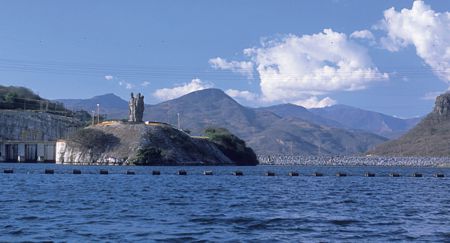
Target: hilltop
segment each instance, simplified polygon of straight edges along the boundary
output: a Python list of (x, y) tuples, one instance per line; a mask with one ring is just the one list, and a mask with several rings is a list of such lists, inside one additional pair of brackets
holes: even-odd
[(294, 117), (282, 117), (269, 110), (244, 107), (219, 89), (205, 89), (188, 94), (178, 98), (147, 107), (145, 113), (145, 119), (149, 120), (166, 122), (176, 124), (177, 112), (181, 118), (181, 127), (190, 130), (192, 134), (199, 134), (206, 127), (211, 126), (224, 127), (243, 139), (259, 154), (292, 154), (290, 153), (309, 155), (351, 154), (364, 152), (376, 144), (386, 141), (385, 138), (363, 131), (353, 131), (327, 126), (315, 124), (306, 120)]
[(401, 137), (399, 139), (387, 142), (378, 146), (372, 151), (368, 153), (379, 155), (398, 156), (450, 156), (450, 93), (444, 93), (436, 98), (434, 110), (426, 116), (420, 123), (407, 133)]
[(106, 122), (82, 129), (70, 136), (67, 140), (58, 142), (56, 163), (69, 164), (123, 164), (146, 165), (257, 165), (258, 161), (254, 152), (239, 139), (225, 130), (218, 130), (210, 129), (206, 137), (193, 137), (167, 124), (159, 123), (146, 123)]
[(100, 113), (107, 115), (106, 119), (123, 119), (128, 117), (128, 102), (111, 93), (97, 96), (87, 99), (61, 99), (55, 100), (64, 104), (66, 108), (73, 110), (84, 110), (88, 112), (96, 111), (97, 107), (97, 104), (101, 104), (101, 108)]

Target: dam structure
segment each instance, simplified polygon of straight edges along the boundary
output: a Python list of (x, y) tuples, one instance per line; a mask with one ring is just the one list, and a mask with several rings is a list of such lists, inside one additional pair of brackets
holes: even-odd
[(0, 115), (0, 162), (55, 162), (56, 154), (56, 143), (58, 139), (65, 138), (71, 133), (82, 127), (82, 123), (74, 118), (37, 111), (1, 110)]

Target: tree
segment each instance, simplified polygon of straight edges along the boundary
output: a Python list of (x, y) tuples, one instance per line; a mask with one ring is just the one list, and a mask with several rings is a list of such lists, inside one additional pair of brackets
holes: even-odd
[(204, 134), (206, 136), (213, 142), (217, 145), (220, 150), (229, 158), (238, 165), (256, 165), (259, 163), (256, 155), (252, 149), (246, 146), (245, 142), (224, 128), (215, 128), (212, 127), (205, 129)]

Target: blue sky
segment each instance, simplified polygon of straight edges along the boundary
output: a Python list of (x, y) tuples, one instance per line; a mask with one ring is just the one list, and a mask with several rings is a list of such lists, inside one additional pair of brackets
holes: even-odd
[(0, 84), (27, 86), (47, 98), (86, 98), (107, 93), (114, 93), (126, 99), (130, 92), (142, 92), (146, 97), (146, 103), (155, 103), (178, 96), (190, 91), (211, 87), (220, 88), (247, 106), (261, 106), (288, 102), (310, 107), (345, 104), (401, 117), (411, 117), (426, 114), (432, 109), (435, 95), (448, 89), (450, 80), (450, 13), (450, 1), (373, 1), (345, 0), (298, 1), (279, 0), (267, 1), (253, 0), (237, 1), (37, 1), (2, 1), (0, 8)]

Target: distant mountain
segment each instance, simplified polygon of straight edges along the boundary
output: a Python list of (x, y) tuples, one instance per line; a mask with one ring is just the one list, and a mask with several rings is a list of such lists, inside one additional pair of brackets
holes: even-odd
[(224, 127), (244, 139), (258, 154), (292, 153), (313, 155), (324, 154), (361, 153), (371, 147), (386, 140), (379, 136), (365, 132), (351, 131), (314, 124), (308, 121), (294, 117), (282, 117), (268, 110), (247, 108), (238, 103), (219, 89), (207, 89), (188, 94), (179, 98), (151, 106), (147, 106), (144, 117), (148, 120), (167, 122), (173, 124), (177, 124), (177, 114), (179, 114), (181, 127), (189, 130), (196, 135), (200, 135), (205, 128), (211, 126)]
[(344, 105), (335, 105), (329, 107), (309, 109), (311, 112), (326, 119), (332, 120), (341, 124), (346, 128), (362, 130), (380, 135), (389, 138), (395, 138), (400, 136), (405, 133), (417, 124), (422, 118), (402, 119), (376, 112), (361, 109)]
[(107, 114), (107, 119), (123, 119), (127, 118), (128, 114), (128, 102), (119, 97), (115, 95), (110, 93), (110, 94), (101, 95), (88, 99), (61, 99), (55, 100), (64, 104), (66, 108), (73, 110), (84, 110), (90, 112), (97, 110), (97, 104), (100, 104), (100, 114)]
[[(191, 131), (191, 135), (202, 135), (205, 128), (214, 126), (226, 128), (246, 141), (248, 145), (254, 149), (256, 153), (265, 154), (289, 153), (315, 155), (320, 154), (341, 154), (362, 153), (382, 142), (386, 141), (386, 139), (371, 133), (360, 131), (353, 131), (340, 129), (344, 126), (335, 121), (321, 117), (299, 106), (289, 105), (284, 105), (265, 108), (250, 108), (242, 106), (219, 89), (207, 89), (191, 93), (181, 97), (154, 105), (145, 105), (144, 120), (158, 121), (168, 123), (177, 126), (179, 114), (181, 128)], [(102, 112), (107, 113), (108, 118), (115, 119), (127, 118), (128, 110), (128, 103), (120, 98), (112, 94), (108, 94), (85, 100), (59, 100), (71, 108), (81, 108), (92, 111), (99, 102)]]
[(281, 117), (288, 118), (298, 118), (318, 125), (322, 125), (329, 126), (337, 128), (348, 128), (338, 122), (334, 120), (325, 118), (315, 113), (310, 111), (304, 107), (292, 104), (281, 104), (267, 107), (257, 108), (260, 110), (265, 110), (270, 111)]
[(429, 114), (416, 126), (407, 133), (398, 139), (387, 142), (378, 146), (372, 151), (370, 151), (370, 154), (396, 156), (450, 156), (450, 93), (446, 93), (437, 97), (436, 100), (434, 110)]

